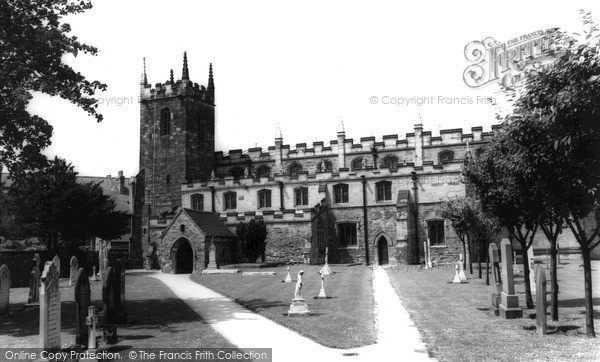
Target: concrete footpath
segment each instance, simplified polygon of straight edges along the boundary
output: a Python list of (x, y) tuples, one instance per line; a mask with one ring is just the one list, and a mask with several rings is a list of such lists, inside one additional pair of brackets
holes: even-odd
[(383, 360), (391, 357), (413, 361), (428, 360), (425, 346), (421, 341), (419, 333), (401, 304), (400, 299), (391, 285), (387, 274), (383, 269), (379, 268), (373, 272), (373, 283), (378, 333), (378, 344), (349, 350), (336, 349), (325, 347), (245, 308), (226, 297), (190, 280), (189, 275), (181, 274), (177, 275), (158, 272), (149, 276), (159, 279), (219, 333), (242, 350), (251, 350), (255, 348), (273, 348), (273, 361), (364, 361)]

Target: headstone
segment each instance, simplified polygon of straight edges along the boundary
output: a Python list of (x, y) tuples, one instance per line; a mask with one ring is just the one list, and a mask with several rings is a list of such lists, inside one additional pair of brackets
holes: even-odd
[(536, 289), (535, 276), (535, 260), (533, 248), (532, 244), (527, 250), (528, 261), (529, 267), (529, 277), (530, 285), (532, 293), (535, 293)]
[(0, 266), (0, 318), (4, 319), (4, 318), (8, 317), (10, 308), (10, 295), (11, 277), (9, 269), (5, 263)]
[(127, 319), (127, 314), (124, 308), (124, 303), (122, 289), (122, 280), (120, 266), (111, 267), (106, 268), (103, 278), (102, 298), (103, 300), (103, 313), (105, 321), (105, 332), (107, 343), (113, 344), (117, 342), (117, 324), (125, 324)]
[(90, 303), (90, 286), (88, 276), (83, 268), (79, 268), (76, 275), (74, 286), (75, 311), (76, 329), (75, 327), (76, 335), (76, 344), (84, 346), (88, 343), (88, 327), (86, 321), (88, 310)]
[(52, 262), (46, 262), (41, 278), (40, 297), (40, 348), (47, 350), (56, 350), (61, 348), (61, 300), (59, 286), (59, 275), (57, 266)]
[(301, 295), (301, 291), (303, 283), (302, 278), (304, 271), (300, 271), (297, 277), (298, 277), (295, 289), (294, 297), (292, 303), (288, 312), (288, 316), (294, 316), (296, 315), (303, 316), (311, 314), (305, 300)]
[(218, 265), (216, 259), (216, 245), (215, 247), (214, 242), (211, 238), (211, 244), (209, 247), (209, 262), (207, 268), (208, 269), (218, 269)]
[(291, 267), (287, 266), (287, 274), (285, 279), (284, 282), (288, 283), (293, 282), (293, 280), (290, 273), (290, 268)]
[(536, 268), (537, 289), (536, 298), (536, 321), (537, 333), (541, 335), (545, 335), (547, 328), (547, 319), (546, 312), (547, 306), (546, 283), (546, 276), (544, 268), (538, 264)]
[(498, 249), (495, 243), (491, 243), (488, 250), (489, 254), (489, 260), (492, 267), (492, 272), (494, 280), (495, 290), (491, 295), (492, 305), (492, 309), (495, 315), (499, 317), (499, 306), (501, 302), (502, 281), (501, 277), (500, 268), (500, 261)]
[(75, 283), (76, 276), (78, 272), (79, 269), (78, 260), (76, 256), (72, 256), (71, 260), (70, 261), (70, 271), (69, 282), (69, 286), (73, 286)]
[(522, 310), (519, 306), (519, 302), (518, 297), (515, 293), (514, 283), (512, 269), (512, 256), (513, 254), (511, 242), (505, 237), (501, 242), (503, 281), (503, 286), (501, 294), (501, 302), (499, 307), (500, 311), (500, 315), (506, 319), (522, 318), (523, 315)]
[(106, 252), (104, 248), (102, 247), (101, 246), (98, 256), (99, 271), (100, 279), (102, 280), (105, 271), (104, 264), (105, 254)]
[(57, 254), (53, 259), (52, 261), (56, 267), (59, 277), (60, 280), (61, 270), (61, 264), (60, 259)]
[(331, 270), (328, 263), (328, 247), (326, 247), (325, 250), (325, 263), (323, 267), (321, 268), (320, 272), (325, 273), (323, 274), (328, 275), (332, 274)]
[(464, 254), (460, 253), (459, 260), (459, 277), (461, 281), (466, 281), (467, 279), (467, 278), (464, 271), (463, 264), (463, 255)]
[(40, 279), (41, 275), (38, 266), (34, 265), (31, 269), (30, 276), (30, 288), (29, 292), (28, 301), (25, 307), (35, 307), (39, 306), (39, 293)]
[(513, 252), (513, 275), (516, 274), (521, 273), (521, 272), (516, 261), (516, 252)]
[(98, 280), (97, 276), (96, 267), (95, 264), (92, 269), (92, 275), (91, 279), (92, 281), (96, 281)]
[(320, 272), (321, 278), (321, 288), (319, 294), (317, 298), (322, 299), (327, 299), (327, 296), (324, 287), (324, 273)]
[(98, 322), (98, 317), (96, 313), (95, 306), (88, 306), (88, 314), (86, 318), (86, 323), (88, 330), (88, 349), (97, 349), (96, 330), (96, 326)]
[(459, 264), (455, 265), (455, 275), (453, 280), (453, 284), (461, 284), (462, 282), (462, 281), (459, 275)]

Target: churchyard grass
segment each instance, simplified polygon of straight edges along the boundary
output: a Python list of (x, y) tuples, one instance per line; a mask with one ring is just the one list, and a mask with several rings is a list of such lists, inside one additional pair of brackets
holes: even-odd
[[(282, 283), (286, 276), (286, 267), (252, 269), (252, 271), (274, 271), (277, 275), (257, 276), (242, 276), (241, 272), (237, 274), (193, 275), (193, 280), (219, 293), (229, 297), (247, 308), (275, 322), (299, 333), (325, 346), (346, 349), (368, 345), (376, 342), (376, 333), (374, 323), (372, 279), (371, 270), (365, 266), (344, 266), (330, 265), (334, 274), (325, 277), (325, 289), (329, 299), (314, 299), (319, 293), (321, 286), (321, 280), (318, 272), (322, 266), (294, 265), (290, 269), (294, 283)], [(293, 298), (297, 277), (297, 273), (304, 269), (302, 295), (306, 300), (312, 316), (286, 316)]]
[[(149, 348), (166, 347), (195, 348), (220, 347), (234, 347), (182, 301), (162, 282), (141, 272), (132, 274), (128, 273), (126, 277), (126, 299), (125, 306), (128, 313), (128, 325), (118, 328), (119, 342), (110, 348), (120, 351)], [(39, 346), (39, 310), (22, 310), (27, 301), (29, 288), (11, 288), (11, 317), (7, 320), (0, 320), (0, 346), (19, 348)], [(75, 343), (75, 307), (73, 289), (68, 287), (68, 278), (60, 281), (62, 306), (62, 327), (61, 340), (64, 348)], [(102, 302), (101, 298), (102, 282), (91, 281), (91, 304), (96, 306), (97, 310), (102, 310)], [(105, 344), (101, 342), (100, 347), (105, 348)]]
[[(472, 274), (467, 273), (468, 281), (464, 284), (452, 284), (455, 269), (451, 266), (441, 266), (432, 270), (402, 269), (388, 269), (388, 274), (402, 301), (422, 335), (432, 356), (442, 361), (561, 361), (565, 360), (600, 361), (600, 338), (585, 338), (585, 317), (582, 261), (570, 260), (558, 268), (559, 286), (559, 322), (552, 322), (548, 311), (548, 334), (544, 336), (536, 335), (535, 309), (523, 309), (524, 318), (508, 320), (494, 316), (491, 307), (492, 286), (485, 286), (485, 280), (476, 279), (477, 270)], [(593, 272), (595, 317), (596, 325), (600, 324), (600, 261), (594, 261), (592, 265)], [(521, 307), (525, 307), (525, 296), (522, 272), (515, 275), (515, 287)]]

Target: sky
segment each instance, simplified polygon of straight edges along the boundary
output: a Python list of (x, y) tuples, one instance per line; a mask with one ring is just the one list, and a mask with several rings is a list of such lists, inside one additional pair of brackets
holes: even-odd
[[(535, 31), (557, 27), (570, 32), (581, 32), (579, 9), (592, 10), (596, 19), (600, 11), (597, 1), (562, 1), (555, 4), (544, 1), (505, 1), (499, 2), (449, 1), (209, 1), (95, 0), (93, 9), (66, 19), (79, 40), (99, 48), (98, 55), (65, 56), (64, 61), (90, 79), (107, 83), (107, 91), (96, 94), (104, 120), (100, 123), (65, 100), (36, 93), (28, 110), (45, 118), (54, 128), (52, 144), (44, 153), (62, 157), (73, 163), (80, 175), (93, 176), (115, 175), (122, 170), (126, 176), (135, 176), (139, 170), (139, 86), (144, 56), (149, 84), (165, 83), (172, 68), (176, 79), (181, 78), (183, 52), (187, 50), (191, 81), (207, 85), (209, 62), (213, 64), (216, 93), (216, 151), (273, 146), (276, 128), (280, 123), (285, 145), (335, 140), (339, 122), (343, 120), (346, 136), (357, 141), (361, 137), (398, 134), (402, 137), (418, 123), (435, 135), (442, 129), (461, 128), (468, 134), (473, 126), (483, 126), (485, 130), (496, 124), (495, 114), (509, 109), (496, 83), (475, 90), (464, 84), (463, 71), (471, 64), (465, 57), (465, 46), (472, 41), (491, 37), (501, 43)], [(489, 96), (496, 100), (496, 106), (487, 101)]]

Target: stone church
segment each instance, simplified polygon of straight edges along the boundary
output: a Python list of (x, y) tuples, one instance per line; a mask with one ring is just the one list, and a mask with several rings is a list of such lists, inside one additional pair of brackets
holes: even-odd
[[(496, 127), (486, 131), (476, 126), (466, 133), (459, 129), (441, 130), (438, 137), (425, 130), (419, 122), (411, 133), (385, 135), (380, 139), (365, 137), (356, 140), (346, 137), (344, 126), (340, 124), (336, 137), (328, 142), (299, 143), (292, 147), (285, 143), (281, 130), (277, 129), (273, 146), (215, 152), (215, 92), (212, 63), (209, 67), (207, 86), (199, 85), (190, 80), (187, 57), (184, 53), (181, 79), (175, 81), (172, 70), (169, 81), (152, 86), (148, 84), (145, 67), (140, 87), (140, 172), (136, 179), (133, 242), (141, 244), (147, 257), (152, 255), (162, 269), (176, 272), (183, 261), (181, 250), (191, 250), (185, 263), (198, 272), (208, 263), (205, 258), (210, 239), (219, 238), (217, 248), (221, 264), (240, 261), (235, 251), (235, 237), (220, 227), (225, 226), (234, 232), (237, 223), (263, 220), (268, 231), (265, 257), (267, 261), (322, 263), (327, 246), (331, 263), (417, 263), (423, 260), (424, 242), (429, 239), (431, 257), (442, 262), (448, 259), (455, 260), (461, 249), (459, 240), (449, 223), (436, 213), (436, 206), (445, 198), (465, 195), (465, 186), (460, 179), (465, 156), (490, 140)], [(209, 235), (204, 229), (217, 230), (219, 235)], [(204, 216), (194, 218), (191, 214)]]

